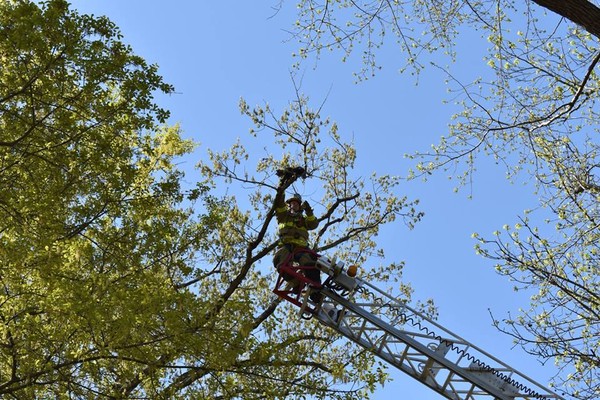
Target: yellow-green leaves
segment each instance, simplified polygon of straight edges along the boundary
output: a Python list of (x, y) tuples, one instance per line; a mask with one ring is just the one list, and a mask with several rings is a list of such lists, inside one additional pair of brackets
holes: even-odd
[[(280, 182), (275, 171), (287, 167), (302, 166), (307, 172), (306, 177), (298, 177), (288, 189), (300, 192), (314, 207), (320, 225), (311, 235), (311, 246), (321, 254), (334, 255), (348, 263), (361, 263), (384, 256), (376, 241), (380, 226), (400, 221), (410, 228), (422, 217), (416, 202), (396, 193), (400, 182), (399, 177), (384, 175), (356, 176), (354, 166), (359, 154), (353, 143), (344, 142), (342, 127), (322, 116), (323, 106), (313, 109), (307, 97), (296, 92), (296, 100), (278, 115), (269, 105), (250, 107), (246, 101), (240, 100), (240, 109), (252, 122), (251, 140), (240, 139), (225, 151), (209, 151), (209, 160), (198, 165), (220, 195), (206, 202), (207, 209), (222, 210), (223, 219), (218, 220), (206, 240), (219, 269), (200, 285), (201, 292), (225, 303), (214, 307), (220, 314), (213, 322), (221, 325), (220, 315), (235, 319), (231, 327), (239, 347), (237, 356), (228, 348), (222, 364), (232, 363), (227, 372), (214, 377), (227, 382), (230, 393), (250, 393), (256, 386), (267, 398), (309, 395), (328, 397), (338, 396), (338, 385), (353, 381), (359, 384), (340, 398), (363, 398), (386, 378), (385, 371), (374, 368), (373, 356), (344, 341), (336, 340), (336, 334), (310, 322), (301, 321), (289, 304), (281, 304), (275, 311), (268, 308), (272, 301), (268, 285), (273, 284), (272, 251), (276, 243), (273, 204)], [(402, 262), (382, 265), (365, 265), (362, 270), (366, 279), (401, 281)], [(408, 300), (412, 292), (408, 284), (399, 283), (399, 295)], [(435, 306), (429, 301), (421, 305), (430, 315), (435, 315)], [(221, 393), (215, 381), (207, 377), (205, 382)], [(244, 374), (247, 368), (252, 370), (252, 380)], [(247, 318), (257, 318), (254, 323)], [(238, 196), (230, 195), (235, 190)]]
[[(0, 1), (0, 108), (0, 182), (3, 188), (0, 194), (0, 305), (0, 396), (28, 398), (94, 398), (100, 393), (107, 396), (130, 396), (133, 392), (151, 394), (165, 372), (152, 369), (154, 365), (183, 357), (197, 344), (194, 314), (204, 312), (203, 303), (191, 291), (180, 289), (196, 277), (190, 264), (205, 232), (197, 226), (194, 216), (181, 205), (180, 173), (175, 170), (171, 160), (192, 150), (192, 144), (182, 139), (178, 127), (158, 127), (169, 114), (152, 102), (153, 92), (173, 90), (156, 72), (122, 43), (116, 26), (105, 18), (76, 15), (63, 0), (52, 0), (43, 3)], [(199, 187), (196, 199), (205, 193)]]

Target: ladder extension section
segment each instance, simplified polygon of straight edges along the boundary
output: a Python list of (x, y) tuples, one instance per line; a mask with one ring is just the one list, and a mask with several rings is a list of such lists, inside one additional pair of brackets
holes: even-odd
[(336, 268), (335, 261), (320, 257), (316, 266), (328, 276), (321, 289), (323, 300), (318, 306), (308, 301), (307, 291), (314, 290), (306, 285), (303, 297), (298, 292), (298, 297), (293, 300), (277, 293), (283, 298), (300, 307), (304, 316), (308, 313), (325, 325), (368, 350), (398, 369), (424, 384), (448, 399), (455, 400), (483, 400), (498, 399), (502, 400), (565, 399), (507, 365), (501, 361), (444, 328), (423, 314), (360, 278), (351, 278), (342, 271), (343, 267)]
[(315, 316), (322, 323), (334, 329), (352, 341), (373, 352), (379, 357), (449, 399), (456, 400), (462, 399), (467, 400), (498, 399), (506, 400), (521, 399), (527, 400), (534, 399), (564, 399), (480, 349), (447, 330), (424, 315), (357, 277), (358, 289), (353, 295), (354, 300), (349, 300), (326, 288), (321, 291), (325, 297), (321, 309)]

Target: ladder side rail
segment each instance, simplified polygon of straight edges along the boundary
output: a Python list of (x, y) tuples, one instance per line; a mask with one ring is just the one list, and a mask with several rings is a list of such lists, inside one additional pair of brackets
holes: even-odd
[[(447, 337), (454, 343), (461, 343), (475, 349), (485, 355), (484, 351), (471, 344), (466, 340), (449, 330), (420, 312), (414, 309), (404, 302), (401, 301), (366, 281), (357, 277), (356, 279), (359, 283), (359, 287), (368, 287), (371, 291), (375, 292), (382, 297), (384, 297), (389, 301), (389, 305), (397, 306), (399, 311), (404, 311), (406, 314), (414, 316), (432, 326), (436, 329), (436, 332), (442, 331), (445, 337)], [(499, 359), (497, 363), (502, 363)], [(490, 354), (489, 358), (493, 358)]]
[[(527, 387), (547, 399), (566, 400), (531, 378), (513, 368), (504, 362), (447, 329), (420, 312), (361, 278), (356, 278), (359, 286), (377, 294), (387, 301), (376, 305), (366, 302), (361, 302), (362, 307), (373, 307), (374, 313), (386, 317), (385, 307), (396, 308), (396, 312), (401, 312), (411, 319), (413, 324), (423, 329), (421, 333), (415, 332), (408, 333), (413, 337), (435, 338), (442, 342), (449, 342), (462, 359), (466, 358), (473, 361), (485, 370), (485, 367), (491, 368), (506, 378), (498, 377), (508, 383), (513, 382), (514, 384)], [(439, 336), (440, 330), (444, 336)]]
[[(321, 321), (362, 346), (387, 360), (392, 360), (394, 366), (410, 365), (409, 375), (421, 381), (450, 399), (457, 397), (447, 397), (448, 393), (466, 394), (465, 400), (475, 400), (475, 395), (492, 395), (501, 400), (530, 399), (564, 399), (533, 380), (455, 334), (416, 310), (366, 281), (346, 274), (343, 268), (343, 263), (337, 264), (334, 260), (319, 257), (315, 266), (328, 275), (323, 292), (330, 303), (341, 305), (344, 311), (349, 311), (353, 319), (363, 321), (359, 326), (352, 326), (342, 314), (341, 322), (333, 323), (321, 314), (320, 304), (311, 310), (311, 314)], [(358, 293), (366, 298), (371, 297), (373, 302), (356, 303), (338, 295), (337, 290), (342, 291), (344, 296)], [(418, 329), (421, 332), (401, 331), (395, 328), (398, 324)], [(394, 345), (406, 346), (401, 353), (394, 350)], [(452, 360), (445, 356), (448, 352), (446, 348), (451, 349)], [(446, 376), (445, 382), (440, 385), (436, 379), (442, 379)], [(466, 393), (463, 388), (466, 384), (470, 385)], [(439, 336), (438, 331), (442, 331), (445, 337)], [(470, 364), (458, 365), (464, 361)], [(304, 305), (308, 303), (305, 296)]]
[[(477, 386), (484, 397), (478, 398), (509, 400), (514, 400), (494, 386), (442, 356), (436, 353), (425, 345), (406, 334), (402, 333), (380, 318), (331, 291), (323, 288), (322, 293), (336, 304), (343, 307), (342, 313), (347, 313), (351, 315), (343, 315), (337, 324), (333, 323), (321, 314), (315, 315), (318, 319), (360, 345), (372, 351), (380, 357), (417, 379), (439, 393), (450, 399), (475, 399), (475, 397), (455, 397), (462, 393), (475, 392), (471, 386)], [(383, 341), (389, 342), (388, 337), (396, 338), (401, 343), (414, 351), (418, 357), (414, 358), (398, 359), (392, 356), (391, 352), (386, 353), (377, 351), (381, 346), (373, 344)], [(444, 385), (436, 381), (428, 371), (418, 371), (415, 367), (407, 368), (407, 364), (418, 362), (424, 364), (428, 359), (433, 359), (437, 365), (446, 370), (447, 374), (450, 378), (448, 384)], [(352, 326), (347, 323), (351, 316), (359, 318), (358, 332), (354, 331)], [(449, 383), (458, 383), (459, 382), (468, 384), (467, 390), (453, 387), (452, 392), (447, 392), (448, 388), (453, 386)], [(371, 323), (370, 329), (364, 329), (365, 322)], [(364, 337), (370, 334), (377, 337)]]
[[(391, 352), (381, 352), (375, 353), (379, 358), (415, 379), (420, 381), (450, 400), (460, 400), (464, 399), (455, 392), (449, 392), (442, 387), (429, 381), (424, 382), (419, 378), (420, 372), (417, 365), (415, 365), (413, 357), (411, 358), (409, 352), (412, 349), (408, 345), (402, 353), (398, 355)], [(379, 340), (370, 337), (366, 337), (365, 333), (360, 331), (360, 326), (358, 332), (349, 327), (337, 325), (321, 314), (314, 316), (323, 324), (335, 330), (343, 336), (356, 343), (367, 350), (373, 350), (373, 343)], [(424, 362), (424, 360), (418, 360), (418, 363)]]

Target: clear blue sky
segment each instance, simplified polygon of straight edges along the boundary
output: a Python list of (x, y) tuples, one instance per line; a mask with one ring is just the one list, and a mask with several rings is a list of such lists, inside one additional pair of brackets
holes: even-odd
[[(186, 135), (200, 141), (199, 156), (206, 153), (206, 149), (223, 150), (248, 133), (249, 121), (240, 115), (237, 106), (240, 97), (244, 97), (252, 105), (267, 101), (278, 110), (282, 110), (295, 94), (290, 75), (294, 42), (285, 43), (286, 31), (295, 20), (292, 1), (276, 16), (271, 6), (279, 2), (172, 1), (146, 0), (78, 0), (71, 3), (81, 12), (108, 16), (121, 28), (125, 42), (129, 43), (137, 54), (158, 65), (165, 80), (174, 85), (178, 94), (161, 100), (161, 104), (172, 110), (172, 122), (180, 122)], [(415, 299), (433, 298), (439, 307), (439, 323), (522, 372), (545, 384), (553, 373), (519, 348), (513, 348), (511, 340), (491, 327), (490, 308), (498, 318), (528, 306), (527, 296), (512, 291), (512, 284), (495, 273), (491, 262), (476, 255), (471, 234), (477, 232), (488, 237), (505, 223), (514, 224), (524, 209), (535, 206), (532, 188), (507, 184), (501, 168), (490, 163), (480, 165), (473, 187), (456, 194), (452, 191), (454, 184), (440, 174), (427, 182), (411, 181), (402, 186), (402, 195), (420, 199), (425, 218), (412, 232), (402, 228), (385, 229), (379, 239), (389, 261), (406, 260), (405, 280), (413, 285)], [(359, 157), (358, 170), (366, 176), (372, 173), (404, 175), (411, 163), (403, 158), (403, 154), (426, 149), (445, 133), (452, 109), (441, 102), (448, 97), (443, 77), (435, 69), (423, 74), (417, 86), (412, 76), (398, 74), (403, 55), (394, 51), (383, 53), (384, 68), (377, 77), (356, 85), (351, 71), (358, 69), (357, 59), (342, 65), (339, 54), (328, 55), (313, 70), (311, 63), (304, 68), (302, 90), (317, 104), (327, 97), (323, 113), (339, 123), (340, 131), (346, 139), (354, 138)], [(404, 374), (394, 372), (394, 381), (377, 391), (373, 399), (440, 399), (439, 395)], [(462, 39), (461, 47), (475, 49), (461, 56), (465, 65), (480, 62), (478, 51), (487, 45), (476, 37)], [(482, 61), (473, 74), (484, 68)], [(469, 69), (465, 68), (462, 73), (469, 76)], [(474, 199), (467, 199), (470, 191)]]

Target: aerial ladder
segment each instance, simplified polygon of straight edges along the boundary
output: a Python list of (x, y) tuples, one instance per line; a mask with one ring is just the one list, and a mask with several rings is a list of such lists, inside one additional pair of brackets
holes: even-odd
[[(313, 253), (317, 266), (302, 266), (295, 262), (293, 253), (279, 268), (279, 274), (273, 293), (298, 307), (301, 317), (315, 319), (371, 352), (381, 359), (450, 400), (469, 400), (498, 399), (502, 400), (565, 399), (481, 349), (448, 330), (423, 314), (366, 281), (356, 276), (356, 266), (345, 267), (344, 263)], [(303, 273), (310, 268), (318, 268), (326, 277), (322, 284), (307, 279)], [(319, 301), (314, 301), (313, 293), (320, 293)]]

